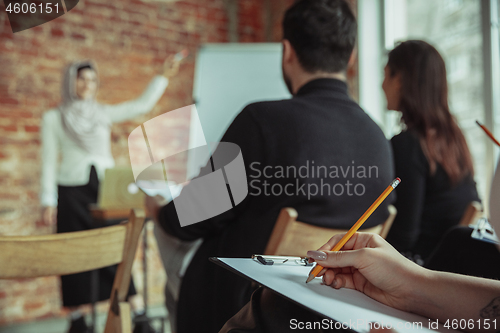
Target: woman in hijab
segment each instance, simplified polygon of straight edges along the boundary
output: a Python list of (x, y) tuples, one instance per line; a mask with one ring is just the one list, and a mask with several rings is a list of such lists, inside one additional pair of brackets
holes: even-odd
[[(98, 87), (98, 77), (96, 65), (91, 61), (80, 61), (69, 64), (64, 74), (62, 90), (62, 102), (58, 108), (47, 111), (43, 116), (42, 125), (42, 161), (41, 192), (42, 218), (45, 223), (53, 223), (57, 220), (57, 233), (86, 230), (92, 228), (92, 219), (88, 206), (97, 202), (98, 186), (104, 175), (104, 170), (114, 166), (110, 141), (111, 125), (149, 112), (155, 105), (163, 94), (168, 84), (168, 79), (178, 72), (179, 61), (171, 57), (165, 61), (163, 74), (155, 76), (140, 97), (134, 100), (115, 105), (100, 104), (95, 98)], [(63, 302), (64, 306), (75, 309), (80, 305), (90, 303), (90, 272), (61, 276)], [(108, 299), (110, 294), (116, 268), (106, 268), (99, 271), (99, 300)], [(72, 312), (70, 333), (88, 331), (85, 322), (79, 311)], [(132, 286), (128, 293), (136, 293)]]

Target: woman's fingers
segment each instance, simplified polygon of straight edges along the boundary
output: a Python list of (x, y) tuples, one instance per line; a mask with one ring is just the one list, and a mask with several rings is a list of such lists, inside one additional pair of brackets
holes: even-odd
[(322, 251), (308, 251), (307, 254), (309, 257), (310, 258), (315, 260), (316, 261), (321, 260), (325, 260), (327, 259), (327, 255), (326, 252)]
[[(326, 275), (327, 271), (329, 277), (339, 273), (352, 273), (353, 268), (358, 269), (360, 268), (360, 263), (364, 260), (362, 259), (364, 248), (359, 250), (341, 251), (332, 252), (328, 251), (308, 251), (307, 255), (312, 259), (319, 265), (324, 266), (323, 270), (319, 272), (316, 276), (319, 277)], [(324, 268), (328, 268), (326, 272)], [(329, 285), (331, 283), (326, 283)]]
[(326, 270), (323, 276), (323, 278), (322, 280), (325, 285), (327, 285), (331, 286), (333, 281), (334, 281), (336, 275), (334, 271), (332, 270)]
[(336, 252), (324, 251), (310, 251), (306, 254), (312, 258), (320, 265), (324, 267), (322, 271), (316, 276), (323, 277), (323, 283), (337, 289), (340, 288), (344, 288), (355, 289), (354, 274), (362, 265), (364, 261), (363, 256), (367, 256), (366, 249), (360, 249), (358, 250), (340, 251)]
[[(369, 233), (357, 232), (350, 238), (342, 248), (342, 250), (358, 249), (366, 247), (373, 247), (372, 243), (376, 243), (378, 238), (381, 237), (375, 234)], [(321, 251), (329, 251), (334, 248), (337, 243), (342, 239), (345, 233), (337, 234), (332, 237), (328, 242), (319, 249)]]
[[(334, 247), (330, 245), (332, 240), (332, 239), (336, 238), (337, 234), (336, 236), (332, 237), (329, 241), (318, 249), (318, 251), (329, 251)], [(339, 240), (342, 238), (340, 237), (338, 240)]]
[(327, 270), (323, 276), (323, 282), (324, 284), (336, 289), (344, 288), (351, 289), (356, 289), (354, 281), (353, 274), (349, 273), (345, 274), (346, 273), (336, 273), (332, 270)]
[(363, 248), (358, 250), (340, 251), (330, 252), (332, 251), (308, 251), (307, 255), (316, 261), (320, 265), (324, 267), (332, 268), (336, 268), (353, 267), (359, 269), (360, 264), (362, 261), (363, 254), (366, 254)]
[(327, 243), (322, 246), (317, 250), (321, 251), (330, 251), (342, 238), (345, 234), (346, 233), (341, 233), (343, 234), (337, 234), (330, 238)]
[(170, 55), (166, 58), (164, 62), (164, 66), (167, 68), (170, 67), (173, 61), (174, 57), (173, 53), (172, 55)]
[(169, 77), (176, 75), (179, 69), (180, 63), (182, 59), (180, 60), (175, 60), (175, 55), (171, 55), (166, 58), (166, 59), (163, 66), (164, 70), (164, 71), (163, 75), (168, 78)]
[(329, 268), (324, 268), (318, 273), (317, 277), (321, 277), (324, 273), (325, 275), (325, 273), (328, 269)]

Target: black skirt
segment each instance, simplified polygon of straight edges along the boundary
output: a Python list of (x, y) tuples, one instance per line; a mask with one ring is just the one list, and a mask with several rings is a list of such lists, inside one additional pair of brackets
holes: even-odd
[[(94, 166), (92, 166), (89, 178), (89, 184), (82, 186), (58, 186), (57, 232), (59, 233), (79, 231), (91, 229), (96, 227), (89, 210), (89, 206), (96, 203), (97, 199), (99, 183), (96, 171)], [(61, 276), (63, 306), (68, 307), (76, 306), (91, 303), (91, 271), (86, 272)], [(111, 292), (114, 279), (116, 273), (117, 265), (114, 265), (97, 270), (98, 276), (98, 292), (96, 301), (100, 301), (109, 299)], [(132, 280), (129, 289), (129, 296), (137, 293)]]

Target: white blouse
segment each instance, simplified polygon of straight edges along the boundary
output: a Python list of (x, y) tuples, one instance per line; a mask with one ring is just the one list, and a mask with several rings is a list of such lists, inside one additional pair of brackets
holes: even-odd
[[(105, 169), (115, 166), (111, 151), (111, 143), (109, 139), (102, 143), (105, 147), (106, 154), (102, 155), (93, 155), (82, 148), (66, 134), (62, 124), (60, 111), (56, 109), (51, 109), (44, 114), (42, 120), (41, 138), (42, 146), (42, 166), (40, 200), (42, 206), (57, 206), (58, 191), (56, 185), (71, 186), (80, 186), (88, 184), (91, 166), (94, 165), (99, 179), (103, 179)], [(156, 105), (168, 85), (168, 79), (162, 76), (155, 76), (141, 96), (134, 100), (114, 105), (102, 105), (102, 109), (111, 123), (120, 122), (148, 112)], [(108, 127), (109, 137), (111, 129)]]

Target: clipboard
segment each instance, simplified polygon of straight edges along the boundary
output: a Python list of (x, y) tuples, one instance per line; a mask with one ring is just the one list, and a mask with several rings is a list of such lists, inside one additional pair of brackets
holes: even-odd
[(347, 328), (357, 332), (369, 332), (371, 323), (379, 323), (386, 327), (392, 326), (398, 332), (431, 332), (438, 331), (459, 332), (454, 330), (448, 330), (435, 320), (392, 308), (370, 298), (357, 290), (343, 289), (337, 290), (321, 284), (321, 278), (317, 278), (306, 285), (305, 281), (312, 267), (297, 265), (264, 265), (250, 258), (225, 258), (211, 257), (211, 261), (226, 269), (272, 290), (291, 301), (321, 316), (342, 324)]

